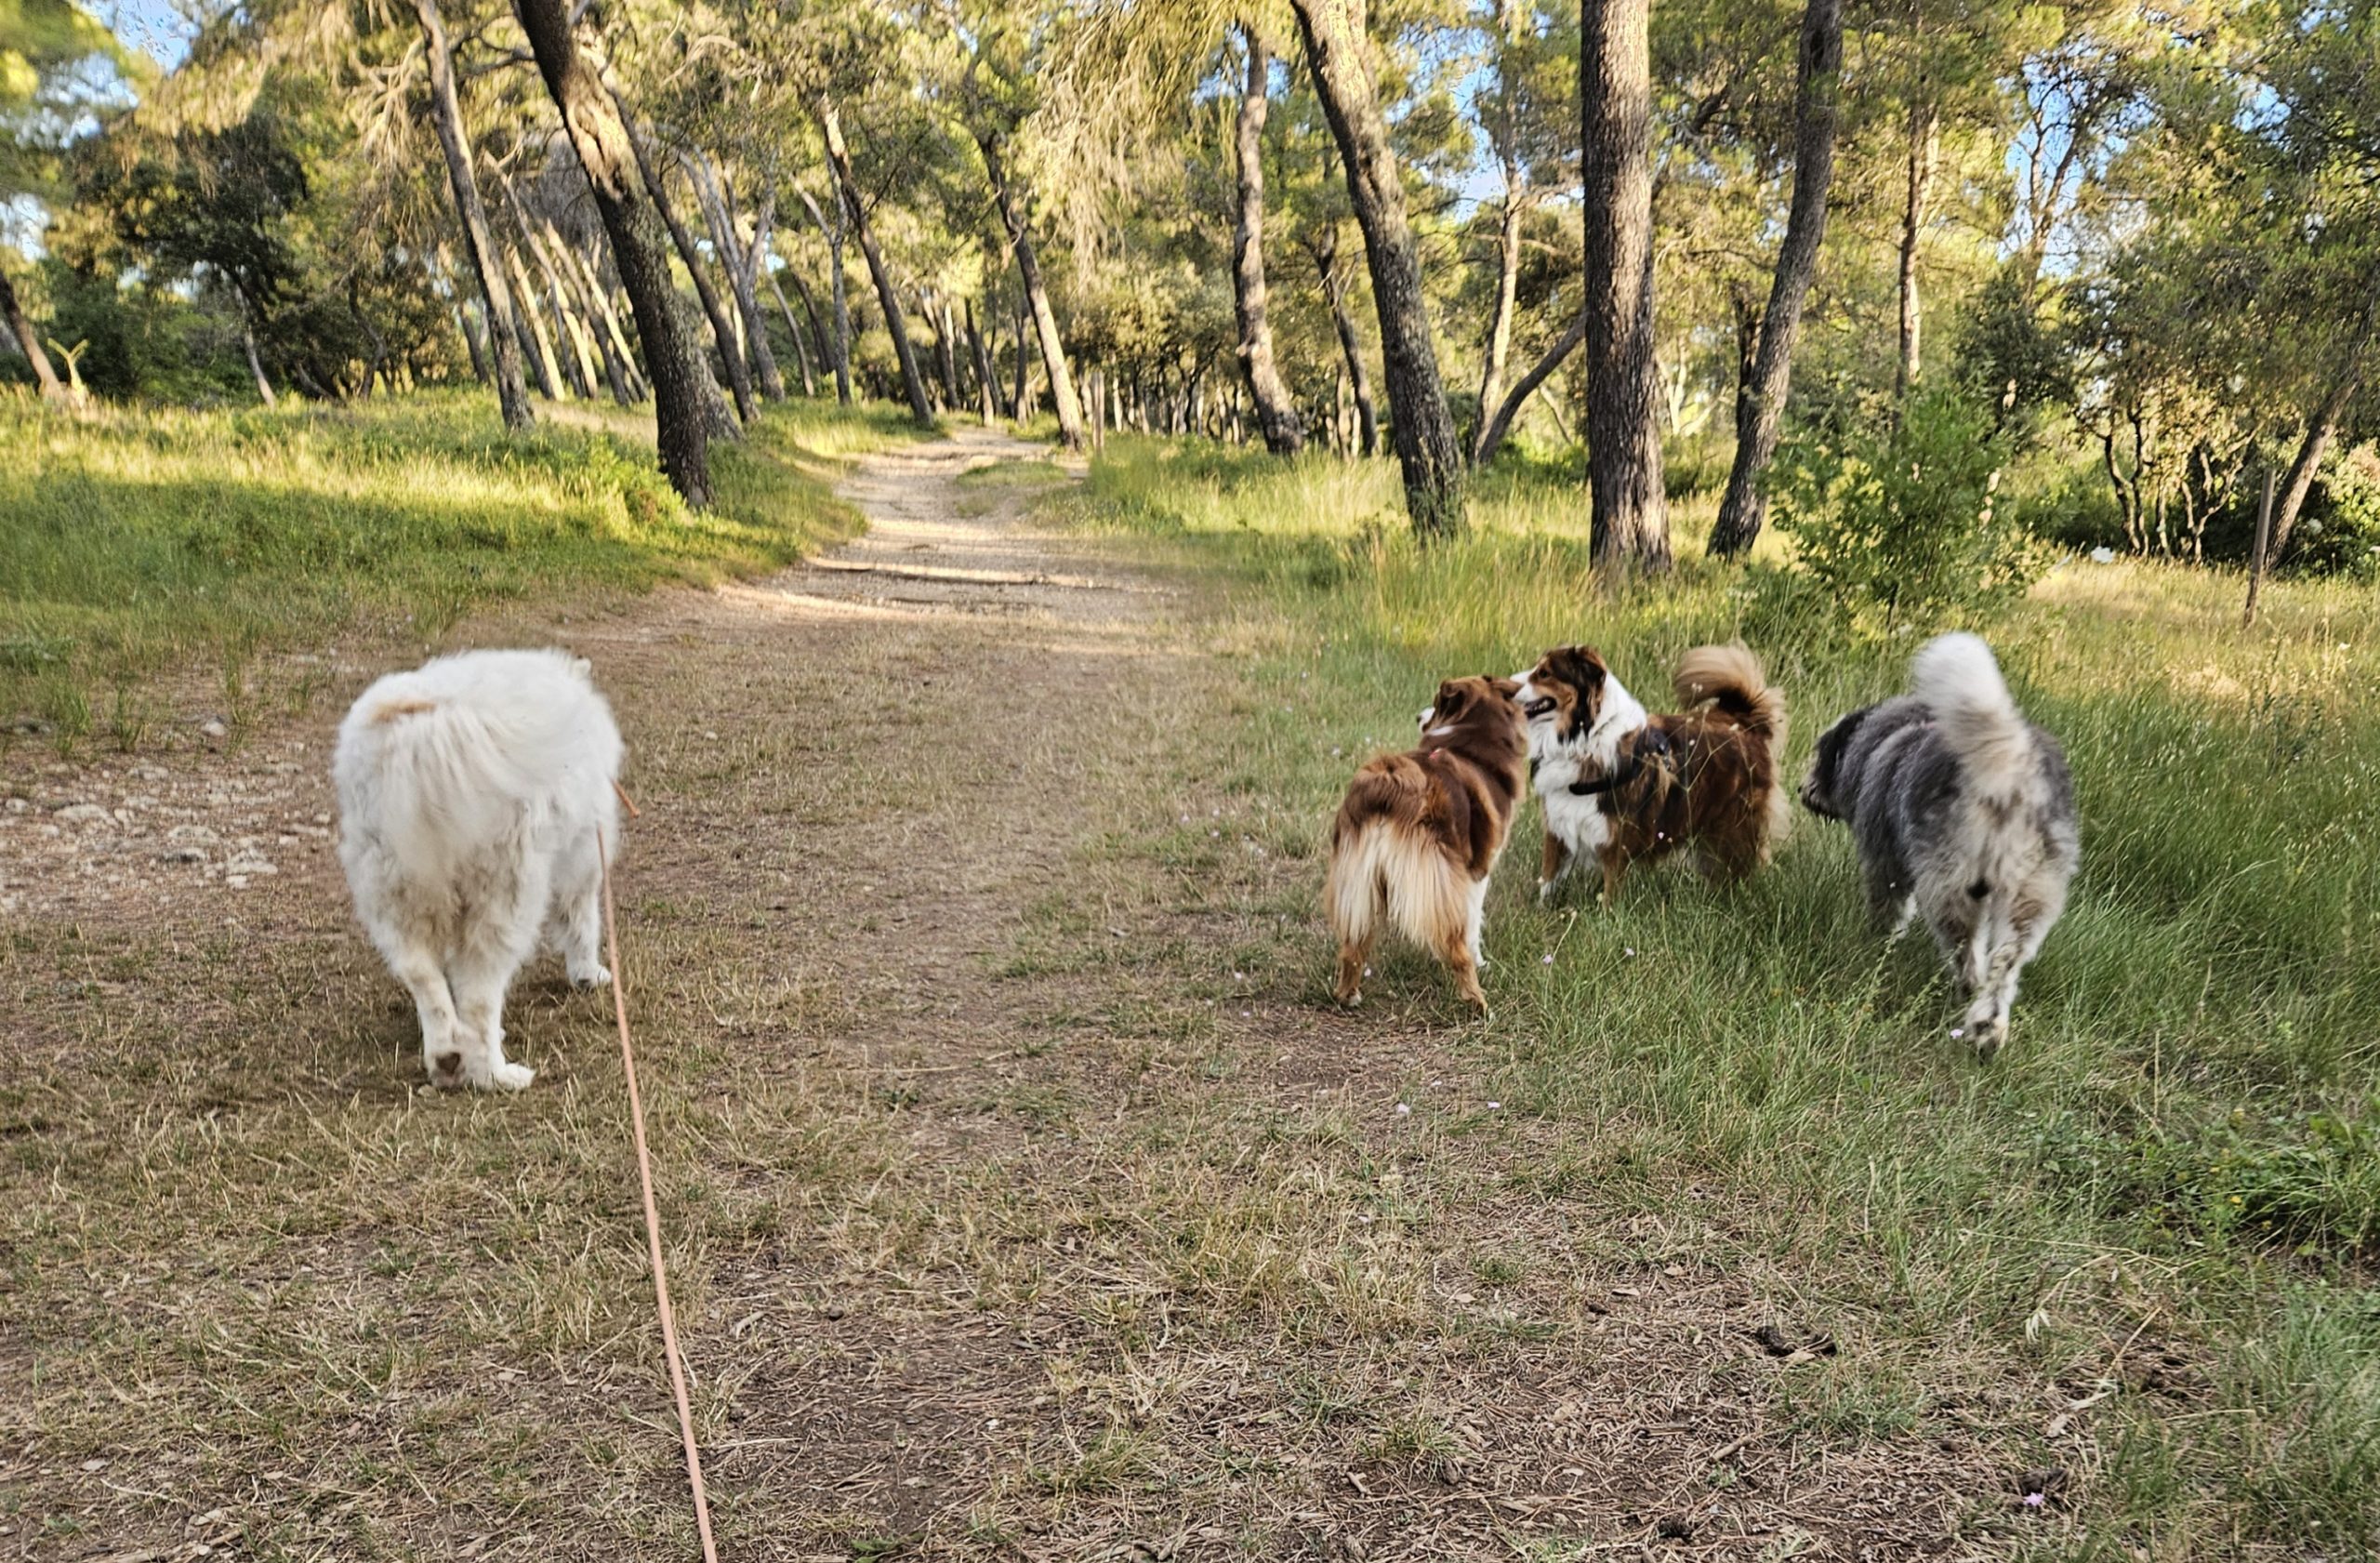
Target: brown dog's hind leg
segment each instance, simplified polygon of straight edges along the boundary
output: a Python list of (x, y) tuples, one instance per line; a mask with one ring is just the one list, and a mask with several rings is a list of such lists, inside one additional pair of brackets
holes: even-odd
[(1627, 851), (1616, 843), (1604, 845), (1599, 854), (1604, 884), (1601, 899), (1605, 904), (1615, 904), (1630, 860)]
[(1570, 850), (1563, 840), (1549, 829), (1543, 837), (1540, 874), (1538, 888), (1540, 903), (1551, 903), (1570, 865)]

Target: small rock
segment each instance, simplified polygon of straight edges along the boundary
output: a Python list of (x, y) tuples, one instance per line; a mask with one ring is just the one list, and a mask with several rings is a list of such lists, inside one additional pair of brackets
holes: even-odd
[(211, 718), (200, 725), (199, 732), (205, 737), (214, 740), (221, 740), (229, 735), (229, 729), (220, 720)]
[(60, 810), (57, 816), (61, 822), (72, 823), (102, 822), (110, 820), (112, 816), (104, 807), (92, 803), (77, 803)]

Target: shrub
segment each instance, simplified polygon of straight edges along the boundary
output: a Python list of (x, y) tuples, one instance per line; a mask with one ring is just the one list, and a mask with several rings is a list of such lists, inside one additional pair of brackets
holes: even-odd
[(1772, 478), (1778, 524), (1797, 544), (1798, 567), (1818, 590), (1766, 582), (1769, 591), (1831, 603), (1834, 614), (1858, 637), (1872, 639), (1969, 622), (2022, 593), (2047, 563), (2047, 551), (2018, 524), (1997, 491), (2011, 453), (1987, 416), (1949, 392), (1924, 392), (1907, 404), (1898, 426), (1808, 436), (1786, 451)]
[(2366, 445), (2349, 451), (2331, 464), (2308, 498), (2306, 513), (2294, 530), (2286, 567), (2302, 574), (2380, 580), (2380, 447)]

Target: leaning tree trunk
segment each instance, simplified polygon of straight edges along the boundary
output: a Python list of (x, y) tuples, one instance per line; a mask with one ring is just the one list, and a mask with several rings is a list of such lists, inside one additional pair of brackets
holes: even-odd
[(1411, 525), (1424, 538), (1453, 534), (1463, 525), (1462, 461), (1438, 370), (1419, 258), (1371, 71), (1362, 0), (1293, 0), (1319, 99), (1344, 163), (1351, 203), (1363, 233), (1378, 316), (1394, 435)]
[(1378, 454), (1377, 418), (1367, 370), (1354, 320), (1345, 304), (1346, 279), (1337, 269), (1337, 232), (1334, 226), (1326, 226), (1309, 244), (1332, 315), (1334, 326), (1342, 350), (1347, 381), (1351, 387), (1360, 432), (1355, 449), (1367, 457)]
[(831, 99), (820, 97), (817, 111), (831, 167), (849, 222), (867, 265), (893, 347), (912, 419), (920, 424), (931, 424), (933, 416), (901, 310), (897, 288), (873, 232), (853, 173), (838, 111)]
[(1246, 76), (1236, 125), (1237, 205), (1234, 244), (1235, 300), (1238, 338), (1236, 351), (1266, 446), (1275, 455), (1295, 455), (1305, 442), (1302, 422), (1276, 367), (1269, 315), (1263, 238), (1264, 205), (1262, 139), (1269, 107), (1270, 55), (1253, 27), (1241, 25), (1247, 58)]
[(985, 428), (992, 427), (996, 421), (995, 389), (995, 373), (990, 354), (976, 319), (972, 298), (963, 300), (965, 325), (976, 374), (981, 423)]
[(1660, 389), (1655, 340), (1650, 146), (1653, 110), (1647, 28), (1648, 0), (1581, 0), (1580, 61), (1585, 264), (1584, 325), (1592, 557), (1602, 562), (1663, 571), (1672, 563), (1659, 424)]
[(761, 394), (771, 401), (785, 400), (785, 385), (768, 341), (764, 318), (757, 298), (757, 277), (752, 262), (754, 246), (746, 246), (736, 228), (727, 195), (707, 155), (697, 151), (679, 154), (694, 186), (716, 250), (728, 277), (743, 330), (743, 342), (751, 370), (757, 375)]
[[(1471, 454), (1474, 466), (1484, 465), (1492, 453), (1489, 417), (1502, 398), (1510, 351), (1512, 324), (1516, 303), (1522, 212), (1521, 186), (1518, 169), (1508, 159), (1504, 166), (1504, 196), (1499, 232), (1499, 272), (1498, 288), (1485, 353), (1479, 398), (1479, 420)], [(1494, 442), (1500, 444), (1502, 436), (1499, 431)]]
[(517, 246), (508, 248), (507, 254), (520, 308), (520, 318), (536, 349), (531, 362), (537, 374), (540, 391), (549, 401), (569, 401), (571, 393), (564, 380), (548, 326)]
[(424, 37), (430, 81), (430, 114), (445, 162), (449, 186), (484, 306), (496, 384), (503, 420), (509, 429), (519, 430), (533, 425), (534, 417), (522, 365), (513, 299), (501, 266), (496, 262), (496, 245), (473, 173), (454, 74), (451, 49), (435, 0), (413, 0)]
[(2283, 554), (2313, 481), (2352, 401), (2360, 387), (2362, 373), (2360, 351), (2350, 357), (2348, 368), (2334, 382), (2309, 421), (2304, 437), (2285, 476), (2274, 513), (2268, 556), (2276, 560)]
[[(748, 424), (758, 412), (747, 363), (740, 350), (734, 329), (707, 277), (693, 238), (671, 205), (644, 137), (636, 128), (625, 101), (615, 91), (609, 95), (626, 134), (636, 172), (649, 204), (693, 283), (700, 308), (721, 361), (724, 364), (734, 401), (734, 417), (724, 417), (706, 397), (705, 407), (714, 437), (735, 438), (739, 431), (736, 417)], [(697, 348), (696, 363), (707, 378), (710, 367)]]
[[(853, 398), (850, 370), (850, 347), (852, 337), (843, 255), (844, 231), (843, 207), (839, 196), (835, 199), (836, 219), (831, 226), (817, 203), (805, 190), (800, 196), (826, 242), (829, 252), (830, 300), (834, 332), (831, 341), (821, 343), (834, 369), (840, 404), (850, 404)], [(797, 275), (796, 284), (807, 301), (808, 295)]]
[(1899, 348), (1894, 391), (1896, 403), (1902, 402), (1920, 377), (1922, 318), (1917, 261), (1925, 209), (1938, 155), (1939, 135), (1938, 113), (1931, 99), (1924, 99), (1912, 110), (1908, 154), (1906, 193), (1899, 253)]
[(33, 369), (40, 394), (46, 400), (61, 401), (70, 399), (69, 388), (59, 379), (35, 328), (22, 309), (18, 294), (4, 270), (0, 270), (0, 315), (5, 315), (11, 333)]
[(661, 219), (639, 178), (636, 150), (623, 116), (577, 50), (563, 0), (515, 0), (515, 8), (546, 86), (558, 107), (610, 239), (616, 267), (629, 298), (654, 395), (660, 465), (673, 485), (691, 507), (707, 508), (713, 498), (707, 453), (710, 426), (704, 404), (705, 370), (692, 327), (675, 294)]
[(1531, 396), (1583, 340), (1585, 326), (1582, 315), (1575, 318), (1567, 330), (1509, 391), (1484, 426), (1474, 460), (1481, 467), (1492, 460), (1522, 407)]
[(1043, 281), (1025, 211), (1006, 178), (997, 136), (979, 134), (978, 140), (1000, 217), (1011, 239), (1059, 420), (1062, 443), (1067, 450), (1080, 450), (1085, 439), (1081, 410), (1054, 314)]
[(1842, 58), (1842, 0), (1809, 0), (1801, 33), (1796, 114), (1795, 173), (1788, 220), (1760, 333), (1748, 397), (1742, 401), (1734, 461), (1707, 549), (1714, 556), (1737, 556), (1748, 551), (1764, 525), (1767, 502), (1762, 481), (1778, 443), (1800, 316), (1816, 268), (1824, 232), (1839, 118)]
[(788, 327), (788, 333), (796, 351), (798, 366), (805, 399), (815, 397), (816, 390), (809, 349), (800, 322), (787, 298), (775, 271), (767, 269), (763, 256), (762, 266), (776, 301)]

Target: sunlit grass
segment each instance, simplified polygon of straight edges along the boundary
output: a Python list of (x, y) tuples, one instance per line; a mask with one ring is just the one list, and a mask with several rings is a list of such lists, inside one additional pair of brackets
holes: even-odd
[[(2241, 577), (2173, 566), (2066, 562), (1990, 630), (2023, 703), (2067, 742), (2082, 798), (2085, 862), (2071, 908), (2029, 978), (2009, 1052), (1985, 1066), (1947, 1034), (1958, 1010), (1922, 939), (1889, 947), (1866, 922), (1844, 833), (1804, 817), (1770, 872), (1731, 894), (1679, 872), (1638, 872), (1617, 907), (1537, 907), (1531, 810), (1490, 901), (1488, 1056), (1505, 1103), (1567, 1136), (1594, 1196), (1657, 1212), (1858, 1325), (1871, 1360), (1844, 1390), (1861, 1406), (1889, 1378), (1893, 1416), (1859, 1436), (1925, 1426), (1954, 1396), (2048, 1397), (2105, 1380), (2117, 1385), (2090, 1446), (2036, 1437), (2042, 1463), (2089, 1464), (2092, 1487), (2061, 1543), (2178, 1560), (2252, 1542), (2366, 1556), (2380, 1535), (2380, 1317), (2368, 1287), (2380, 1236), (2380, 738), (2366, 709), (2380, 682), (2380, 592), (2314, 581), (2268, 582), (2258, 626), (2241, 628)], [(1765, 622), (1741, 572), (1699, 557), (1707, 507), (1679, 506), (1680, 568), (1658, 582), (1608, 585), (1589, 569), (1584, 500), (1575, 480), (1497, 472), (1474, 487), (1470, 535), (1424, 551), (1403, 533), (1390, 463), (1293, 462), (1119, 438), (1061, 510), (1080, 525), (1156, 539), (1225, 594), (1223, 643), (1251, 660), (1240, 731), (1213, 742), (1224, 788), (1287, 824), (1280, 850), (1319, 869), (1324, 823), (1355, 761), (1408, 740), (1410, 714), (1443, 675), (1514, 669), (1550, 644), (1589, 641), (1650, 701), (1686, 645), (1741, 635), (1763, 655), (1793, 709), (1792, 775), (1835, 715), (1900, 687), (1913, 641), (1862, 648), (1820, 620)], [(2142, 1390), (2141, 1341), (2185, 1362), (2180, 1391)], [(1284, 958), (1310, 965), (1318, 1001), (1328, 956), (1317, 932)], [(1311, 928), (1310, 884), (1262, 910)], [(1424, 965), (1391, 962), (1393, 985), (1434, 981)], [(1716, 1180), (1716, 1208), (1684, 1198)]]
[(0, 465), (0, 716), (28, 711), (48, 717), (66, 735), (115, 688), (165, 666), (236, 667), (259, 652), (313, 643), (350, 627), (432, 634), (481, 604), (544, 590), (634, 592), (665, 581), (702, 582), (781, 565), (855, 530), (858, 517), (830, 493), (848, 458), (903, 437), (896, 419), (802, 403), (775, 407), (745, 443), (714, 445), (717, 508), (689, 513), (654, 468), (649, 417), (585, 405), (552, 409), (536, 432), (508, 437), (488, 397), (459, 394), (277, 411), (207, 412), (103, 407), (71, 417), (27, 399), (0, 400), (0, 437), (18, 457)]

